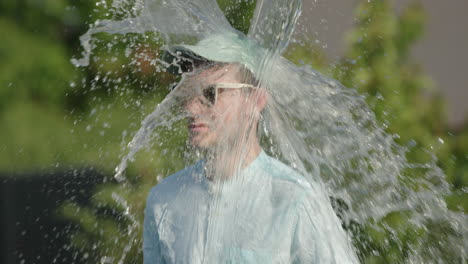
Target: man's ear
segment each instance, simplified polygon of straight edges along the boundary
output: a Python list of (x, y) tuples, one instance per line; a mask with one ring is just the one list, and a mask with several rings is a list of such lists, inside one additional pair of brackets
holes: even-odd
[(255, 95), (256, 101), (256, 107), (258, 110), (258, 112), (261, 112), (264, 108), (266, 106), (267, 100), (267, 93), (266, 89), (262, 88), (256, 88), (255, 91), (256, 97)]

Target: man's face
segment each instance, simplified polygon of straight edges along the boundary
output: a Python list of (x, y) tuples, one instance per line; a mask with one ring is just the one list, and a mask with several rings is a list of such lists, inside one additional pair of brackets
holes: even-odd
[[(186, 102), (185, 108), (189, 115), (188, 122), (188, 126), (190, 138), (190, 142), (193, 146), (203, 148), (208, 148), (216, 146), (229, 146), (248, 136), (247, 132), (253, 123), (257, 121), (254, 114), (256, 102), (254, 94), (247, 90), (252, 88), (236, 89), (217, 89), (217, 96), (216, 101), (213, 105), (203, 94), (203, 89), (212, 85), (219, 83), (240, 83), (238, 69), (236, 65), (228, 65), (217, 67), (204, 70), (190, 77), (185, 81), (189, 83), (188, 87), (198, 87), (198, 92), (194, 91), (192, 97)], [(185, 91), (190, 93), (191, 91)]]

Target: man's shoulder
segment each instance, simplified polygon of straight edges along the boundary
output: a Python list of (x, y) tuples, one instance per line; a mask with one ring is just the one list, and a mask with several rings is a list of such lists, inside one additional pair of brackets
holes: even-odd
[(270, 175), (273, 182), (277, 182), (279, 184), (284, 184), (293, 186), (297, 188), (305, 189), (310, 189), (312, 188), (311, 184), (305, 176), (298, 171), (294, 169), (290, 166), (277, 159), (267, 155), (265, 155), (264, 162), (262, 162), (262, 169)]
[(198, 175), (201, 171), (201, 161), (198, 162), (162, 179), (157, 185), (153, 186), (149, 193), (148, 198), (150, 200), (154, 200), (157, 196), (158, 200), (159, 200), (165, 197), (171, 199), (167, 196), (172, 196), (178, 193), (180, 189), (185, 187), (191, 184), (191, 182), (196, 180)]
[(262, 163), (262, 170), (265, 171), (269, 178), (271, 183), (272, 193), (275, 197), (275, 199), (283, 199), (288, 200), (291, 202), (305, 202), (320, 197), (324, 197), (324, 193), (323, 187), (318, 181), (314, 181), (311, 175), (308, 174), (304, 175), (297, 170), (275, 158), (266, 155), (266, 159)]

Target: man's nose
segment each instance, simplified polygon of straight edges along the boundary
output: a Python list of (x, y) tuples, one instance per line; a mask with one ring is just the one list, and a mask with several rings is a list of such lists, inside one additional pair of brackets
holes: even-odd
[(190, 114), (202, 114), (202, 113), (204, 110), (204, 105), (202, 100), (200, 96), (196, 96), (186, 101), (185, 107), (186, 111)]

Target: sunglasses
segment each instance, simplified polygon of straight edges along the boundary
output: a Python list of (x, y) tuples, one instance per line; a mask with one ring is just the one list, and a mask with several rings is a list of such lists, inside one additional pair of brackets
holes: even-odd
[(218, 96), (218, 90), (221, 89), (239, 89), (254, 88), (256, 87), (250, 84), (238, 83), (216, 83), (203, 88), (202, 89), (202, 95), (204, 99), (212, 105), (216, 104), (216, 103)]

